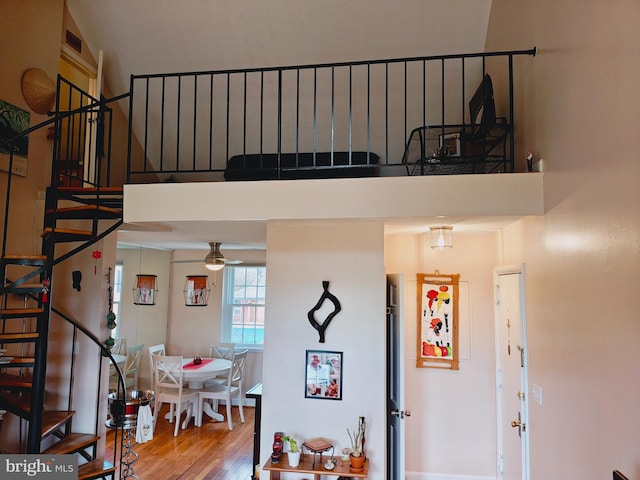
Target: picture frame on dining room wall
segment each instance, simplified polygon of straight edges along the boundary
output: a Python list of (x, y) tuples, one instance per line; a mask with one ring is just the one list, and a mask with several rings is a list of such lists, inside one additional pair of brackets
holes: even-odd
[(436, 270), (434, 274), (422, 273), (417, 273), (417, 355), (416, 368), (434, 368), (459, 370), (459, 344), (458, 340), (459, 324), (458, 306), (459, 290), (459, 274), (441, 274)]
[(306, 350), (305, 359), (305, 398), (336, 400), (342, 400), (342, 352), (317, 350)]
[(136, 281), (133, 290), (134, 304), (139, 305), (155, 305), (155, 299), (157, 291), (156, 282), (156, 275), (142, 274), (138, 274), (136, 277)]

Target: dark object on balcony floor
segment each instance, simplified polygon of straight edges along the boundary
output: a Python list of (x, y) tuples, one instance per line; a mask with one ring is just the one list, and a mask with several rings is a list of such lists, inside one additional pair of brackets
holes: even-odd
[[(282, 153), (279, 158), (278, 153), (260, 154), (236, 155), (230, 158), (224, 173), (224, 177), (226, 181), (241, 180), (301, 179), (338, 178), (349, 178), (379, 176), (379, 157), (376, 153), (361, 151), (352, 152), (326, 152)], [(280, 161), (280, 169), (278, 169), (278, 161)]]

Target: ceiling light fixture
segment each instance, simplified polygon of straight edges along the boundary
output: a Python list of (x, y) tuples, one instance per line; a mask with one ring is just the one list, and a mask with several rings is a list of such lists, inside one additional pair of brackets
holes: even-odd
[(217, 271), (222, 269), (225, 264), (225, 260), (224, 256), (220, 253), (220, 242), (209, 242), (210, 250), (204, 260), (206, 268), (213, 271)]
[(431, 248), (436, 249), (452, 248), (452, 226), (432, 226), (434, 227), (429, 227), (431, 232)]

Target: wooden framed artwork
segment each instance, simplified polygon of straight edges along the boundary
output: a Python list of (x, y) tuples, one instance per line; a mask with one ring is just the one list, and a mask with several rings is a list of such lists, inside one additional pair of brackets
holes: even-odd
[(436, 270), (434, 274), (417, 273), (417, 360), (416, 367), (421, 368), (439, 368), (455, 370), (459, 370), (458, 322), (459, 274), (443, 275)]
[(340, 400), (342, 399), (342, 352), (313, 350), (307, 350), (305, 356), (306, 373), (305, 378), (305, 398)]

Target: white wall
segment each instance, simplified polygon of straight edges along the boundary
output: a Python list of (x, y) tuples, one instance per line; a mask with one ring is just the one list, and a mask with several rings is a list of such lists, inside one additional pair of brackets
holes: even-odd
[[(128, 346), (144, 344), (143, 352), (140, 363), (139, 380), (139, 388), (151, 388), (151, 379), (148, 352), (148, 347), (167, 342), (168, 314), (170, 303), (171, 282), (170, 271), (170, 251), (137, 248), (139, 249), (117, 249), (117, 259), (123, 262), (122, 295), (120, 318), (115, 319), (119, 325), (119, 337), (126, 338)], [(133, 303), (133, 289), (137, 274), (145, 274), (156, 275), (156, 286), (158, 290), (155, 301), (155, 305), (137, 305)]]
[(612, 469), (618, 468), (630, 478), (640, 478), (640, 443), (638, 438), (640, 383), (640, 325), (638, 321), (637, 290), (640, 280), (640, 202), (638, 150), (640, 62), (637, 49), (640, 44), (640, 3), (635, 0), (564, 2), (509, 0), (493, 0), (487, 49), (536, 45), (539, 53), (524, 74), (525, 95), (520, 100), (527, 119), (521, 142), (544, 159), (546, 215), (541, 219), (526, 219), (507, 229), (504, 235), (504, 263), (526, 263), (530, 382), (543, 388), (543, 404), (530, 403), (531, 479), (579, 478), (592, 480), (610, 478)]
[[(385, 451), (385, 395), (385, 275), (383, 263), (383, 228), (381, 222), (325, 222), (270, 223), (268, 227), (267, 250), (267, 327), (265, 335), (261, 460), (262, 466), (270, 456), (274, 432), (281, 431), (305, 439), (324, 437), (334, 442), (337, 450), (350, 445), (346, 430), (356, 428), (358, 416), (365, 416), (368, 424), (367, 449), (371, 462), (369, 479), (384, 479)], [(343, 397), (341, 401), (318, 399), (305, 399), (305, 353), (307, 349), (343, 351)], [(318, 333), (309, 323), (307, 313), (315, 306), (323, 292), (322, 281), (330, 281), (329, 289), (340, 301), (342, 309), (327, 328), (325, 344), (319, 343)]]
[[(429, 235), (413, 234), (390, 235), (385, 238), (385, 265), (388, 273), (403, 273), (405, 283), (404, 309), (405, 361), (405, 408), (413, 413), (405, 421), (406, 435), (406, 473), (415, 478), (459, 478), (466, 476), (496, 478), (496, 439), (494, 343), (492, 270), (497, 262), (497, 233), (465, 234), (453, 230), (453, 249), (439, 250), (431, 249)], [(460, 274), (459, 322), (460, 367), (458, 371), (416, 367), (417, 351), (417, 273), (434, 273), (436, 269), (442, 274)]]

